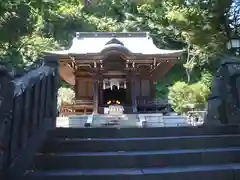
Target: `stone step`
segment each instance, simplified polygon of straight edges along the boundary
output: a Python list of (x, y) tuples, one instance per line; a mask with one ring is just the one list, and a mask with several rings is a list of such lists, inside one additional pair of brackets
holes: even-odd
[(187, 136), (163, 137), (138, 138), (115, 138), (101, 139), (97, 138), (81, 139), (66, 139), (62, 138), (54, 139), (47, 139), (42, 149), (42, 153), (50, 153), (55, 152), (53, 153), (64, 152), (99, 152), (110, 151), (114, 152), (119, 151), (145, 151), (166, 150), (187, 149), (210, 148), (240, 147), (240, 135), (204, 135), (200, 136)]
[(64, 117), (57, 117), (57, 121), (56, 123), (57, 127), (67, 128), (71, 127), (69, 128), (81, 128), (85, 127), (85, 125), (90, 117), (92, 115), (72, 115), (74, 116)]
[(99, 179), (108, 180), (125, 179), (129, 180), (134, 179), (141, 180), (159, 180), (163, 179), (176, 180), (203, 180), (235, 180), (240, 178), (240, 128), (237, 126), (201, 126), (199, 127), (174, 127), (152, 128), (58, 128), (49, 132), (47, 135), (46, 140), (41, 150), (35, 155), (33, 163), (28, 172), (26, 172), (24, 180), (84, 180), (92, 180)]
[(164, 115), (160, 113), (157, 113), (153, 114), (140, 114), (138, 115), (139, 119), (143, 126), (144, 127), (172, 127), (187, 126), (191, 126), (188, 122), (185, 116), (181, 116), (175, 115), (164, 116)]
[(240, 134), (240, 128), (237, 126), (202, 126), (198, 127), (177, 127), (143, 128), (89, 128), (58, 128), (49, 132), (48, 134), (48, 138), (53, 138), (57, 137), (62, 138), (68, 137), (69, 139), (74, 138), (120, 138), (143, 137), (159, 137), (182, 136), (188, 136), (211, 135), (234, 134)]
[(95, 127), (113, 126), (126, 127), (137, 127), (138, 123), (137, 125), (138, 120), (136, 115), (129, 115), (125, 114), (123, 115), (94, 115), (92, 125), (90, 126)]
[(101, 168), (108, 169), (112, 168), (116, 169), (121, 168), (148, 168), (152, 167), (161, 168), (179, 166), (187, 166), (200, 165), (204, 164), (207, 165), (211, 165), (233, 163), (240, 163), (240, 147), (236, 148), (223, 148), (201, 149), (170, 150), (160, 151), (148, 151), (126, 152), (110, 152), (76, 153), (63, 153), (43, 155), (36, 155), (34, 162), (34, 168), (38, 170), (53, 170), (76, 169), (97, 169)]
[(186, 166), (175, 167), (161, 168), (147, 168), (141, 169), (137, 168), (131, 169), (99, 169), (95, 170), (91, 169), (87, 170), (71, 169), (59, 171), (60, 170), (52, 171), (39, 171), (29, 172), (25, 174), (25, 180), (80, 180), (78, 179), (85, 180), (95, 180), (97, 179), (104, 180), (159, 180), (163, 179), (170, 180), (193, 180), (191, 179), (198, 180), (236, 180), (240, 179), (240, 164), (225, 164), (223, 165), (203, 165), (186, 167)]

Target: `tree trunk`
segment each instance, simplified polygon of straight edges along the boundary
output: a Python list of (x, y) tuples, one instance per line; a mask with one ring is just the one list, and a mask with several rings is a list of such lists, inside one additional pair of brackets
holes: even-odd
[(191, 71), (187, 68), (185, 68), (185, 70), (187, 77), (187, 83), (189, 84), (191, 80)]

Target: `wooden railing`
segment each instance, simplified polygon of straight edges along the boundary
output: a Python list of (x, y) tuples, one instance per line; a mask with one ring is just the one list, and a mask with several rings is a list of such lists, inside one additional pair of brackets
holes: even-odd
[(13, 176), (18, 177), (27, 167), (30, 160), (31, 156), (39, 145), (48, 129), (56, 127), (57, 98), (58, 80), (58, 64), (56, 58), (53, 56), (46, 56), (42, 65), (38, 68), (28, 72), (19, 78), (14, 79), (4, 67), (0, 67), (0, 173), (1, 171), (0, 179), (5, 178), (4, 176), (10, 175), (7, 179), (11, 179)]
[(81, 115), (92, 114), (93, 110), (93, 100), (74, 100), (76, 101), (72, 104), (61, 105), (60, 110), (60, 115), (62, 116), (77, 115)]

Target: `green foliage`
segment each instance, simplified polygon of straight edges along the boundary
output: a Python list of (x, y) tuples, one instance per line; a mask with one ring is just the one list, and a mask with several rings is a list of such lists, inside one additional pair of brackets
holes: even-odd
[(60, 89), (59, 87), (58, 94), (58, 106), (59, 108), (61, 104), (73, 104), (74, 102), (75, 97), (75, 93), (71, 88), (61, 87)]
[(192, 93), (190, 98), (189, 103), (196, 104), (205, 104), (207, 101), (207, 99), (209, 95), (210, 91), (209, 87), (207, 87), (204, 83), (200, 82), (196, 82), (198, 83), (195, 83), (191, 85), (190, 84), (191, 91), (194, 93)]
[(202, 74), (200, 81), (201, 83), (206, 85), (207, 87), (211, 87), (213, 78), (213, 76), (210, 72), (206, 71), (205, 70)]
[(157, 93), (156, 96), (160, 98), (165, 99), (167, 94), (168, 94), (168, 87), (166, 86), (167, 85), (160, 82), (158, 82), (158, 83), (155, 87)]
[(229, 12), (233, 0), (216, 0), (212, 1), (208, 0), (204, 1), (180, 1), (170, 0), (165, 3), (167, 4), (166, 9), (166, 17), (175, 27), (181, 31), (181, 36), (187, 45), (190, 45), (190, 51), (188, 52), (197, 64), (202, 64), (209, 61), (211, 59), (226, 50), (225, 46), (228, 39), (226, 35), (228, 30), (226, 26), (226, 19), (229, 19), (225, 12)]
[[(187, 81), (187, 77), (185, 73), (184, 74), (184, 69), (183, 65), (179, 63), (180, 64), (177, 64), (168, 72), (166, 76), (159, 81), (156, 86), (156, 93), (157, 97), (159, 97), (163, 98), (163, 97), (167, 98), (169, 90), (169, 87), (173, 86), (176, 82), (180, 81), (185, 82)], [(209, 75), (210, 77), (212, 76), (210, 72), (206, 71), (201, 72), (201, 69), (199, 69), (195, 67), (191, 75), (192, 79), (191, 83), (195, 83), (199, 81), (204, 77), (206, 72), (206, 79)], [(208, 77), (209, 81), (212, 81), (209, 79)]]
[[(150, 31), (158, 47), (165, 48), (174, 48), (179, 49), (189, 47), (189, 54), (191, 61), (185, 63), (185, 67), (194, 66), (201, 66), (209, 62), (212, 58), (225, 51), (225, 44), (228, 39), (228, 35), (232, 29), (228, 27), (235, 27), (234, 32), (239, 34), (239, 21), (233, 17), (239, 9), (239, 5), (231, 0), (213, 0), (199, 1), (169, 0), (165, 1), (161, 0), (123, 0), (119, 1), (115, 0), (98, 0), (92, 1), (92, 6), (84, 6), (85, 1), (73, 0), (45, 0), (41, 1), (21, 0), (5, 0), (0, 2), (0, 59), (19, 66), (23, 66), (28, 65), (29, 55), (33, 55), (33, 59), (39, 58), (45, 50), (57, 49), (61, 46), (68, 47), (71, 43), (72, 37), (76, 31), (120, 31), (124, 30), (133, 31)], [(36, 43), (39, 48), (29, 48), (22, 43), (23, 39)]]
[(21, 56), (22, 61), (24, 66), (28, 66), (30, 65), (38, 59), (38, 58), (43, 56), (43, 50), (46, 51), (53, 51), (59, 48), (59, 45), (55, 42), (53, 38), (46, 38), (35, 34), (30, 36), (25, 36), (21, 38), (20, 43), (21, 41), (21, 45), (19, 48), (19, 52)]
[(168, 96), (169, 100), (171, 103), (174, 110), (179, 113), (183, 113), (184, 112), (188, 109), (198, 107), (204, 107), (207, 102), (207, 99), (210, 93), (210, 87), (204, 82), (207, 82), (205, 78), (203, 76), (204, 80), (202, 81), (200, 81), (190, 85), (186, 84), (188, 83), (182, 82), (180, 81), (175, 83), (172, 87), (169, 88), (169, 92)]
[(33, 62), (42, 57), (44, 51), (48, 51), (55, 50), (59, 48), (58, 44), (53, 37), (44, 36), (43, 32), (39, 30), (46, 25), (44, 24), (43, 7), (44, 3), (27, 0), (21, 0), (19, 1), (13, 0), (0, 1), (0, 57), (0, 62), (16, 68), (23, 68), (32, 64)]
[(180, 82), (176, 82), (173, 86), (169, 88), (169, 92), (168, 96), (169, 100), (172, 105), (173, 108), (175, 112), (182, 113), (184, 109), (183, 108), (185, 104), (189, 103), (189, 95), (193, 94), (192, 93), (191, 88), (184, 82), (178, 81)]

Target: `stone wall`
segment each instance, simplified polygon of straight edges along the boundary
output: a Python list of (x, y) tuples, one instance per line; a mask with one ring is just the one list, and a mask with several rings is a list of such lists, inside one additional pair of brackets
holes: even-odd
[(212, 83), (211, 94), (209, 97), (208, 104), (208, 112), (205, 123), (208, 124), (239, 124), (240, 122), (240, 61), (239, 59), (230, 57), (226, 60), (222, 62), (214, 78)]

